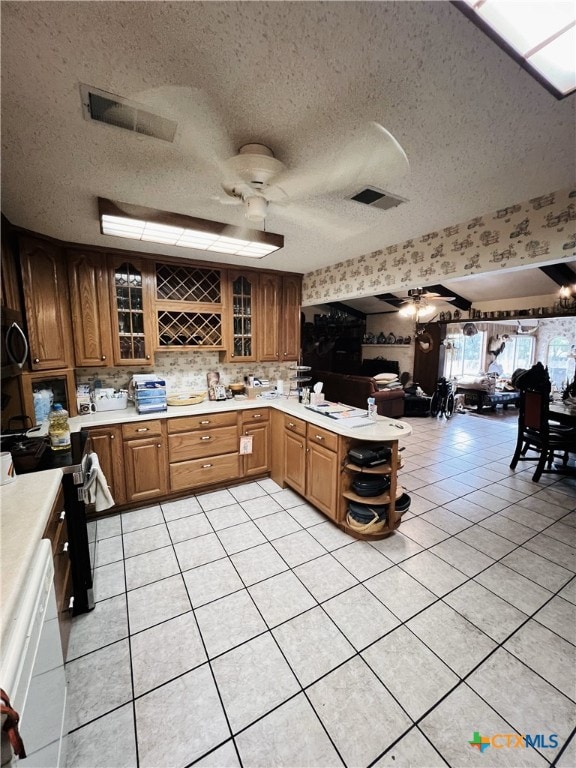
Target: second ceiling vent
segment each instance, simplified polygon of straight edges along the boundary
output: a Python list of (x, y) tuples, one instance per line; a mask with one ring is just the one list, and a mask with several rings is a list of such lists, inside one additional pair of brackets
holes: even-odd
[(116, 95), (105, 92), (82, 83), (80, 87), (84, 119), (103, 123), (127, 130), (173, 143), (176, 134), (177, 126), (176, 122), (150, 112), (145, 106)]
[(374, 187), (366, 187), (357, 193), (349, 198), (350, 199), (368, 206), (384, 210), (388, 210), (408, 201), (407, 200), (390, 194)]

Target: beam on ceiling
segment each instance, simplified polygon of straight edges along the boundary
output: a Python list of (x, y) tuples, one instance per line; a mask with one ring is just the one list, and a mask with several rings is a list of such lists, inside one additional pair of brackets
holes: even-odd
[(448, 288), (440, 284), (426, 286), (424, 289), (434, 293), (440, 294), (439, 298), (451, 296), (450, 303), (457, 307), (459, 309), (465, 311), (469, 310), (472, 305), (472, 302)]
[(406, 302), (406, 298), (402, 298), (390, 293), (386, 293), (382, 294), (379, 294), (374, 297), (393, 306), (398, 307), (402, 304)]
[(558, 264), (541, 266), (538, 268), (559, 286), (568, 285), (576, 283), (576, 273), (567, 264), (562, 263)]

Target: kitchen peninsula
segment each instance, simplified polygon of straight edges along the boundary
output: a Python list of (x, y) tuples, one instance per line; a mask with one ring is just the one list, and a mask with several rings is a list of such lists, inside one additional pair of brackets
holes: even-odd
[(269, 476), (280, 485), (292, 487), (340, 527), (354, 535), (346, 526), (346, 510), (354, 473), (347, 469), (347, 455), (351, 446), (377, 444), (391, 448), (391, 460), (379, 471), (390, 476), (389, 494), (372, 503), (389, 504), (389, 528), (379, 536), (390, 534), (398, 524), (394, 501), (402, 492), (396, 481), (398, 466), (398, 442), (413, 431), (408, 423), (381, 416), (365, 426), (350, 428), (345, 426), (345, 419), (336, 420), (315, 412), (289, 398), (261, 398), (254, 400), (206, 401), (197, 405), (169, 407), (167, 411), (151, 415), (138, 415), (135, 409), (94, 413), (71, 418), (72, 431), (88, 430), (117, 504), (114, 510), (129, 508), (149, 500), (156, 502), (180, 495), (210, 490), (238, 480)]

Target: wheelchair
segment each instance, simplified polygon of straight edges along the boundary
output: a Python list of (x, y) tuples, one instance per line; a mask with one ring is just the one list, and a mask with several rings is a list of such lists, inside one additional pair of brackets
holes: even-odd
[(432, 397), (430, 408), (430, 414), (433, 418), (439, 415), (450, 419), (454, 412), (455, 401), (452, 382), (444, 377), (442, 377), (438, 380), (436, 390)]

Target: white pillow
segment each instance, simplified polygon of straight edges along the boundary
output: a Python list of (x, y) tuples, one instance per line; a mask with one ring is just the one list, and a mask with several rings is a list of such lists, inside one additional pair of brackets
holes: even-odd
[(381, 373), (371, 377), (375, 380), (381, 382), (389, 382), (398, 379), (398, 375), (393, 373)]

